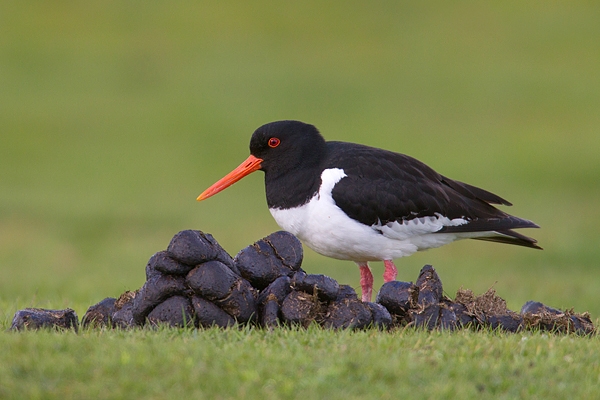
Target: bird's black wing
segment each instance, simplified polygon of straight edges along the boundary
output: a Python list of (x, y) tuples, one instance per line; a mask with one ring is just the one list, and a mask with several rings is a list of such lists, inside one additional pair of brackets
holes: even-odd
[[(530, 247), (537, 247), (534, 240), (511, 231), (518, 228), (537, 227), (533, 222), (512, 216), (492, 206), (492, 204), (511, 205), (508, 201), (488, 191), (444, 177), (420, 161), (405, 155), (355, 144), (335, 142), (336, 146), (330, 146), (327, 168), (342, 168), (347, 176), (340, 180), (333, 188), (332, 196), (336, 204), (350, 217), (366, 225), (384, 224), (395, 221), (401, 222), (423, 217), (443, 216), (450, 219), (461, 218), (467, 220), (467, 224), (443, 227), (437, 232), (473, 232), (494, 231), (511, 238), (499, 240), (505, 242), (510, 241)], [(493, 238), (484, 239), (499, 241)]]

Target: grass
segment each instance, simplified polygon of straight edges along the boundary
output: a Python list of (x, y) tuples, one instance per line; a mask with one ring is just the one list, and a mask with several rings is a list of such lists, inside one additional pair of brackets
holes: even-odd
[[(397, 261), (401, 280), (415, 280), (422, 264), (434, 264), (450, 297), (462, 286), (480, 294), (492, 285), (514, 311), (529, 299), (600, 316), (597, 287), (600, 160), (599, 26), (600, 8), (597, 4), (538, 4), (534, 2), (472, 3), (349, 2), (247, 3), (230, 0), (217, 3), (184, 1), (143, 3), (116, 0), (100, 3), (3, 1), (0, 7), (0, 286), (0, 331), (6, 330), (15, 311), (27, 307), (74, 308), (81, 317), (89, 305), (143, 285), (145, 262), (180, 230), (192, 228), (212, 233), (231, 254), (277, 229), (265, 206), (261, 174), (246, 178), (217, 197), (198, 204), (194, 197), (245, 158), (250, 134), (260, 124), (290, 117), (315, 124), (328, 139), (358, 142), (411, 154), (447, 176), (489, 189), (516, 204), (506, 211), (537, 222), (543, 229), (527, 232), (539, 240), (544, 252), (468, 240)], [(192, 393), (215, 397), (360, 397), (368, 387), (373, 398), (411, 392), (418, 397), (567, 397), (566, 393), (588, 395), (598, 382), (597, 339), (527, 334), (393, 332), (329, 332), (313, 331), (162, 331), (0, 334), (0, 398), (118, 397)], [(304, 268), (358, 288), (359, 273), (351, 263), (326, 259), (306, 249)], [(381, 284), (382, 266), (375, 264), (376, 286)], [(223, 379), (203, 381), (215, 371)]]
[[(0, 366), (4, 382), (0, 394), (4, 398), (120, 398), (132, 396), (138, 398), (176, 398), (184, 396), (207, 398), (355, 398), (397, 398), (401, 396), (420, 398), (594, 398), (600, 377), (600, 365), (590, 348), (598, 349), (598, 339), (537, 334), (507, 335), (495, 332), (422, 332), (411, 330), (388, 333), (376, 331), (334, 332), (313, 327), (307, 330), (284, 329), (272, 331), (252, 330), (146, 330), (127, 332), (85, 331), (80, 334), (48, 332), (32, 332), (10, 335), (3, 349), (3, 359), (11, 361)], [(36, 358), (22, 357), (27, 352), (35, 352)]]

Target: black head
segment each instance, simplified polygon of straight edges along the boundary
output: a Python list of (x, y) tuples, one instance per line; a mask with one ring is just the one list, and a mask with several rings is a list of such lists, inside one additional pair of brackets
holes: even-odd
[(260, 169), (269, 175), (276, 176), (289, 172), (302, 166), (303, 168), (319, 164), (325, 151), (325, 140), (314, 126), (298, 121), (287, 120), (268, 123), (260, 127), (253, 133), (250, 143), (250, 151), (252, 155), (263, 160)]
[(249, 174), (259, 169), (265, 171), (265, 182), (268, 206), (282, 208), (296, 206), (302, 204), (316, 192), (320, 183), (320, 166), (326, 154), (326, 142), (314, 126), (297, 121), (277, 121), (262, 126), (253, 133), (250, 144), (251, 155), (236, 168), (203, 192), (196, 200), (200, 201), (206, 199), (225, 189)]

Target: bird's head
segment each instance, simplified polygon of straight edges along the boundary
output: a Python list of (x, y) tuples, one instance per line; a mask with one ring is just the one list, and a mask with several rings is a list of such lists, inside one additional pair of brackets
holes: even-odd
[(268, 175), (276, 177), (284, 175), (301, 167), (318, 163), (321, 155), (325, 150), (325, 141), (316, 128), (312, 125), (298, 121), (287, 120), (268, 123), (255, 130), (250, 141), (250, 156), (235, 169), (204, 191), (196, 200), (201, 201), (216, 194), (253, 172), (261, 169)]

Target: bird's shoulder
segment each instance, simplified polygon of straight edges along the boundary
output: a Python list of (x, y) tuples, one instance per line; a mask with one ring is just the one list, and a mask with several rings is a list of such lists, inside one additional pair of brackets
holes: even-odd
[(331, 168), (335, 167), (343, 169), (347, 174), (371, 180), (376, 180), (380, 182), (399, 180), (405, 181), (430, 180), (438, 181), (441, 177), (438, 173), (424, 163), (410, 156), (382, 149), (375, 148), (364, 145), (344, 142), (327, 142), (328, 146), (327, 168)]

